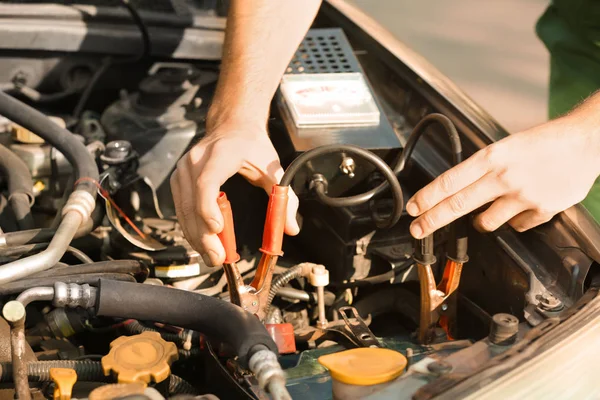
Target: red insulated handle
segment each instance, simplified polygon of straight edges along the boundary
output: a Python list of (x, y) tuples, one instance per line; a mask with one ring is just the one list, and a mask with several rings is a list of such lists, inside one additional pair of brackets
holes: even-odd
[(270, 196), (268, 206), (263, 235), (262, 248), (261, 246), (260, 251), (268, 255), (279, 256), (283, 254), (282, 249), (282, 245), (286, 220), (286, 216), (288, 199), (288, 186), (284, 186), (274, 185)]
[(220, 192), (217, 201), (223, 217), (224, 226), (222, 230), (218, 235), (219, 238), (225, 250), (226, 257), (224, 263), (227, 264), (231, 264), (239, 261), (240, 257), (236, 249), (236, 244), (233, 217), (231, 205), (224, 192)]

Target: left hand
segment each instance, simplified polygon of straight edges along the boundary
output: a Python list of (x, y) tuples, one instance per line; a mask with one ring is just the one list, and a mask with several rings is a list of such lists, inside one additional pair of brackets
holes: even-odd
[(409, 214), (418, 218), (411, 224), (411, 234), (417, 239), (422, 238), (447, 225), (456, 219), (491, 202), (489, 207), (475, 218), (475, 227), (481, 231), (494, 231), (506, 222), (518, 231), (524, 231), (548, 221), (556, 214), (583, 200), (600, 173), (600, 135), (598, 131), (598, 110), (586, 113), (577, 112), (526, 131), (512, 135), (481, 150), (459, 165), (440, 175), (431, 183), (416, 193), (408, 202), (406, 208)]

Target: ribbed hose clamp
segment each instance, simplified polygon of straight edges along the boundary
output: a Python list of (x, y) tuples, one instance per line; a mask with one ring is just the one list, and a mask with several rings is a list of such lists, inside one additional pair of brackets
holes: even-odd
[(63, 217), (66, 213), (74, 211), (79, 213), (82, 218), (82, 224), (86, 222), (90, 217), (95, 207), (95, 200), (93, 196), (86, 191), (82, 190), (75, 190), (69, 197), (67, 201), (62, 210), (61, 214)]
[(57, 307), (72, 307), (70, 308), (80, 307), (88, 309), (95, 305), (97, 289), (87, 284), (80, 285), (72, 283), (68, 284), (61, 282), (56, 282), (54, 285), (54, 294), (53, 305)]
[(249, 361), (249, 367), (256, 377), (261, 388), (266, 388), (272, 380), (277, 379), (285, 381), (285, 374), (280, 365), (276, 354), (267, 349), (258, 351), (252, 355)]

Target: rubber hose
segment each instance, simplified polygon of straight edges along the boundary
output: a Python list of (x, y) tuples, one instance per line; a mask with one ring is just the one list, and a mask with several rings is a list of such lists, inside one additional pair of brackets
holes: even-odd
[(277, 346), (261, 322), (252, 314), (230, 303), (214, 298), (191, 292), (171, 288), (133, 283), (112, 281), (102, 279), (99, 284), (96, 305), (97, 315), (118, 318), (129, 318), (138, 320), (159, 322), (197, 331), (213, 338), (231, 345), (238, 356), (242, 367), (248, 368), (249, 357), (253, 354), (253, 348), (258, 345), (264, 345), (277, 354)]
[(271, 307), (272, 302), (280, 288), (284, 287), (288, 283), (293, 280), (299, 278), (303, 276), (304, 264), (300, 264), (294, 266), (290, 268), (282, 274), (277, 276), (272, 282), (271, 287), (267, 301), (267, 309)]
[[(95, 200), (97, 188), (92, 181), (98, 181), (99, 177), (97, 165), (83, 143), (78, 140), (72, 133), (56, 124), (50, 120), (45, 115), (24, 103), (0, 91), (0, 115), (29, 130), (42, 138), (62, 153), (72, 166), (75, 174), (76, 183), (76, 190), (84, 190), (92, 195)], [(85, 177), (87, 180), (80, 180)]]
[(84, 274), (113, 273), (134, 274), (141, 274), (148, 275), (148, 270), (140, 262), (133, 260), (111, 260), (86, 264), (82, 264), (71, 266), (58, 266), (31, 276), (31, 278), (37, 278), (54, 277)]
[[(51, 368), (66, 368), (75, 370), (78, 382), (94, 382), (115, 383), (114, 376), (105, 376), (101, 362), (85, 360), (53, 360), (51, 361), (37, 361), (28, 363), (28, 376), (30, 382), (51, 382), (50, 371)], [(170, 375), (169, 380), (169, 394), (196, 394), (197, 390), (189, 383), (178, 376), (174, 375)], [(12, 363), (3, 361), (0, 365), (0, 382), (12, 382)]]
[(8, 199), (20, 229), (32, 229), (34, 226), (30, 207), (34, 200), (33, 191), (33, 180), (28, 167), (22, 159), (5, 146), (0, 145), (0, 170), (7, 179)]
[(89, 274), (68, 275), (38, 278), (28, 278), (0, 285), (0, 296), (4, 296), (19, 293), (34, 287), (45, 286), (53, 286), (55, 282), (71, 283), (97, 285), (99, 279), (114, 280), (129, 282), (133, 282), (137, 281), (134, 277), (128, 274), (120, 273), (93, 273)]
[(16, 193), (18, 194), (9, 195), (9, 201), (19, 229), (24, 230), (34, 229), (35, 225), (33, 217), (31, 213), (31, 207), (30, 198), (26, 194), (22, 193)]
[[(50, 242), (53, 237), (56, 233), (56, 229), (46, 228), (33, 229), (6, 233), (3, 236), (7, 246), (19, 246), (24, 245)], [(91, 217), (80, 227), (74, 237), (76, 239), (84, 236), (94, 228), (94, 221)]]

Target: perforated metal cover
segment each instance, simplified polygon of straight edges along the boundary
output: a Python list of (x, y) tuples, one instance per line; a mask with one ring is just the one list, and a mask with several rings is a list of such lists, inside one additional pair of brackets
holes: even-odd
[(361, 72), (359, 64), (345, 35), (341, 29), (337, 28), (330, 29), (311, 29), (303, 40), (286, 70), (286, 74), (325, 73)]

